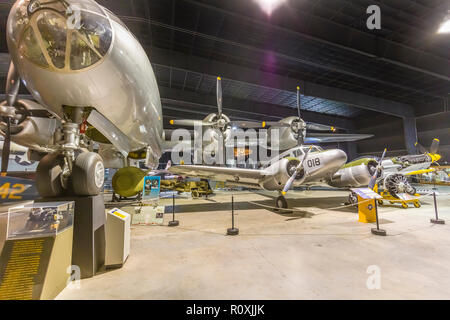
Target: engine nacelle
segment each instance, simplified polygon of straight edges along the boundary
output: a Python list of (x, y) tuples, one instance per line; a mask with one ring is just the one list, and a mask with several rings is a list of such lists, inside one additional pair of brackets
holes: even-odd
[[(294, 147), (298, 145), (298, 124), (299, 118), (294, 116), (290, 117), (280, 120), (279, 122), (284, 124), (288, 124), (290, 127), (280, 127), (270, 128), (268, 131), (268, 136), (270, 140), (270, 138), (273, 130), (278, 130), (279, 134), (279, 146), (280, 150), (287, 150)], [(306, 137), (306, 123), (301, 119), (299, 120), (303, 123), (301, 125), (303, 133), (303, 137)]]
[[(58, 125), (59, 120), (33, 117), (26, 117), (19, 120), (18, 124), (11, 124), (11, 141), (15, 143), (29, 148), (36, 151), (43, 152), (51, 152), (52, 150), (43, 146), (45, 146), (54, 144), (53, 139), (55, 131)], [(19, 109), (33, 110), (46, 109), (37, 103), (29, 100), (18, 100), (16, 108)], [(7, 123), (0, 122), (1, 127), (5, 128)], [(0, 105), (5, 105), (7, 101), (3, 101)], [(4, 131), (0, 130), (0, 134), (5, 135)]]
[[(273, 164), (265, 170), (269, 172), (260, 182), (261, 187), (266, 190), (282, 190), (289, 179), (291, 178), (300, 162), (298, 159), (292, 158), (285, 158), (280, 161)], [(302, 168), (297, 175), (294, 184), (300, 184), (304, 181), (306, 177), (304, 168)]]
[(339, 188), (367, 186), (369, 183), (373, 174), (374, 174), (378, 164), (374, 159), (361, 159), (354, 162), (348, 164), (336, 172), (333, 176), (329, 183), (331, 186)]

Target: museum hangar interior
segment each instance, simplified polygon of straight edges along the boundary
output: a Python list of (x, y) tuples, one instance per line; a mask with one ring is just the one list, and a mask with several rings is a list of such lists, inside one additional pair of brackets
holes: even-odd
[[(449, 281), (438, 276), (449, 271), (449, 239), (445, 220), (450, 208), (450, 95), (450, 33), (444, 28), (450, 19), (450, 3), (438, 0), (352, 1), (272, 0), (100, 0), (58, 1), (63, 11), (48, 1), (4, 0), (0, 7), (0, 57), (0, 101), (14, 102), (15, 119), (10, 109), (2, 109), (3, 162), (10, 162), (9, 171), (2, 166), (0, 225), (0, 299), (129, 299), (450, 299)], [(198, 162), (190, 166), (175, 162), (169, 148), (154, 145), (164, 130), (166, 139), (175, 128), (193, 129), (184, 119), (206, 120), (211, 113), (221, 134), (238, 126), (249, 127), (257, 123), (267, 126), (301, 114), (302, 121), (289, 123), (295, 135), (293, 148), (302, 152), (289, 154), (288, 176), (269, 176), (269, 168), (218, 166), (212, 170)], [(34, 238), (17, 226), (26, 215), (25, 230), (43, 227), (29, 221), (39, 212), (41, 218), (49, 209), (62, 220), (48, 226), (54, 242), (42, 245), (51, 253), (46, 272), (32, 279), (42, 288), (29, 295), (8, 286), (9, 276), (5, 270), (13, 257), (16, 243)], [(12, 145), (5, 158), (6, 139), (20, 145), (19, 133), (6, 129), (6, 117), (14, 128), (35, 115), (21, 100), (34, 101), (47, 112), (35, 117), (61, 124), (64, 143), (54, 143), (61, 160), (61, 187), (68, 192), (58, 194), (46, 187), (48, 172), (41, 163), (50, 163), (41, 146), (34, 152), (15, 153)], [(77, 159), (81, 146), (67, 149), (68, 122), (89, 128), (80, 132), (83, 139), (91, 129), (114, 147), (125, 165), (110, 167), (106, 157), (84, 157), (96, 167), (94, 174)], [(66, 104), (62, 96), (49, 94), (53, 87), (52, 81), (65, 82), (61, 95), (86, 97), (90, 91), (94, 93), (132, 92), (128, 97), (114, 100), (132, 104), (136, 109), (112, 109), (112, 116), (104, 115), (109, 103), (97, 107), (95, 96), (88, 102)], [(44, 27), (59, 25), (59, 16), (69, 20), (71, 5), (81, 4), (81, 30), (65, 33), (63, 50), (47, 39)], [(80, 288), (67, 285), (54, 260), (82, 266)], [(32, 50), (23, 49), (28, 30), (35, 30), (47, 74), (40, 76), (35, 70), (43, 67), (34, 59)], [(74, 71), (75, 33), (83, 51), (89, 46), (99, 59)], [(27, 198), (10, 197), (15, 179), (23, 179), (22, 170), (37, 193)], [(123, 152), (105, 127), (96, 124), (103, 115), (117, 131), (132, 137)], [(109, 67), (113, 72), (100, 85), (94, 73), (77, 92), (83, 73)], [(381, 268), (381, 288), (372, 289), (366, 282), (371, 265)], [(140, 109), (149, 99), (158, 119), (161, 128), (148, 121), (150, 111)], [(10, 99), (14, 82), (11, 64), (22, 81), (15, 100)], [(146, 192), (147, 178), (157, 176), (157, 194)], [(155, 73), (143, 85), (135, 75), (150, 70)], [(354, 170), (360, 165), (369, 170), (361, 183)], [(367, 136), (363, 139), (326, 139), (333, 135)], [(94, 261), (84, 262), (81, 250), (94, 251)], [(145, 117), (120, 123), (120, 117), (127, 113)], [(112, 176), (129, 167), (138, 167), (144, 175), (130, 169), (117, 179)], [(81, 222), (79, 210), (89, 211), (92, 219)], [(28, 21), (16, 17), (23, 2)], [(250, 182), (251, 171), (269, 178)], [(145, 89), (160, 93), (149, 98), (139, 96)], [(60, 246), (74, 246), (70, 256), (62, 254)], [(99, 165), (105, 171), (95, 193)], [(152, 68), (138, 64), (146, 53)], [(65, 67), (58, 67), (56, 60), (65, 52)], [(19, 36), (13, 31), (17, 24), (26, 24)], [(120, 39), (125, 50), (112, 55)], [(82, 107), (80, 122), (71, 108)], [(79, 240), (92, 231), (90, 244)], [(219, 127), (222, 114), (227, 116), (225, 127)], [(159, 136), (146, 143), (144, 134)], [(82, 148), (99, 151), (89, 142)], [(21, 212), (24, 199), (30, 214)], [(80, 61), (83, 66), (89, 54), (85, 51)], [(132, 176), (133, 188), (123, 181)], [(350, 171), (353, 184), (343, 178)], [(179, 281), (167, 284), (176, 273)], [(151, 169), (164, 171), (161, 175), (150, 173)], [(122, 83), (112, 86), (116, 75)], [(74, 184), (75, 195), (65, 183)], [(63, 78), (75, 74), (77, 81)], [(143, 150), (146, 155), (131, 157)], [(176, 184), (162, 182), (175, 179)]]

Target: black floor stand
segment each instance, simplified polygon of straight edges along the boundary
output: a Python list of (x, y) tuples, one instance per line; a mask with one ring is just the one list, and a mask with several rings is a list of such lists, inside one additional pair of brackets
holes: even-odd
[(228, 228), (227, 231), (227, 235), (234, 236), (238, 235), (239, 233), (239, 229), (237, 228), (235, 228), (234, 221), (234, 196), (232, 196), (232, 228)]
[(35, 202), (44, 202), (75, 201), (73, 243), (72, 264), (80, 268), (82, 279), (93, 277), (100, 269), (104, 267), (105, 261), (105, 254), (106, 238), (105, 233), (106, 215), (103, 194), (95, 196), (54, 198), (40, 199)]
[(434, 201), (435, 213), (435, 219), (430, 219), (430, 222), (434, 224), (441, 224), (441, 225), (445, 224), (445, 220), (439, 219), (438, 214), (437, 204), (436, 195), (436, 191), (434, 191), (433, 194)]
[(379, 228), (378, 208), (377, 200), (376, 198), (375, 200), (375, 204), (376, 222), (377, 228), (372, 228), (371, 230), (372, 234), (380, 236), (386, 236), (387, 234), (385, 230)]
[(179, 226), (179, 221), (177, 220), (175, 220), (175, 195), (173, 195), (173, 202), (172, 209), (173, 217), (172, 222), (171, 220), (168, 224), (169, 227), (171, 227)]

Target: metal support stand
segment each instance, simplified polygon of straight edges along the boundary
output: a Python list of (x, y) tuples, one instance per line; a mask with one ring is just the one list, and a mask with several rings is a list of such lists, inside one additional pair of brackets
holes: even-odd
[(179, 221), (177, 220), (175, 220), (175, 195), (173, 195), (173, 203), (172, 207), (173, 217), (172, 222), (171, 220), (168, 224), (169, 227), (171, 227), (179, 226)]
[(378, 208), (377, 200), (376, 198), (375, 200), (375, 204), (376, 222), (377, 228), (372, 228), (371, 230), (372, 234), (380, 236), (386, 236), (387, 234), (385, 230), (379, 228)]
[(438, 214), (437, 204), (436, 195), (436, 191), (434, 191), (433, 194), (434, 201), (435, 213), (435, 219), (430, 219), (430, 222), (434, 224), (441, 224), (441, 225), (445, 224), (445, 220), (439, 219)]
[(232, 196), (232, 228), (227, 229), (227, 235), (234, 236), (238, 235), (239, 233), (239, 229), (237, 228), (235, 228), (234, 221), (234, 196)]

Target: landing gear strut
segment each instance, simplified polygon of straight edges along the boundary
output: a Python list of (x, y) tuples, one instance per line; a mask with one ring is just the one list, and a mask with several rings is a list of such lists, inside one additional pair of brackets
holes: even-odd
[(83, 122), (84, 108), (70, 108), (66, 114), (68, 114), (61, 130), (55, 133), (55, 139), (59, 146), (58, 151), (47, 155), (40, 162), (38, 166), (36, 175), (37, 181), (36, 185), (39, 193), (42, 197), (56, 197), (65, 195), (88, 196), (94, 196), (100, 194), (103, 188), (105, 171), (102, 158), (96, 153), (90, 152), (82, 146), (86, 145), (81, 138), (80, 125)]

